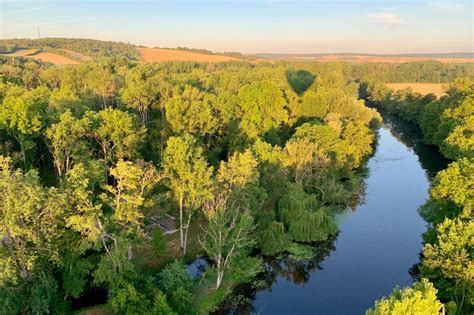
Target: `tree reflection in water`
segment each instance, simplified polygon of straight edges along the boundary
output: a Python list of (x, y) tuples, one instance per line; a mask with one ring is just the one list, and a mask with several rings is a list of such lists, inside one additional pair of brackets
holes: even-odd
[(312, 273), (318, 270), (322, 270), (321, 262), (335, 249), (335, 241), (337, 238), (337, 234), (324, 241), (314, 243), (310, 245), (314, 251), (315, 257), (309, 260), (299, 260), (292, 258), (290, 254), (286, 254), (274, 257), (270, 256), (263, 257), (264, 263), (264, 271), (253, 283), (240, 285), (235, 288), (233, 294), (226, 299), (219, 310), (213, 313), (217, 315), (224, 314), (250, 314), (256, 311), (251, 304), (256, 296), (257, 291), (267, 290), (271, 291), (273, 284), (277, 282), (278, 278), (283, 278), (288, 281), (292, 281), (294, 284), (303, 285), (309, 281)]

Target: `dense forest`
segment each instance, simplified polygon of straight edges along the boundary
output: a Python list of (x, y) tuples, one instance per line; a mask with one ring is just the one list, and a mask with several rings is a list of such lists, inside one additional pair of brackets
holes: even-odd
[[(423, 237), (425, 242), (420, 268), (420, 275), (430, 280), (438, 290), (438, 296), (446, 305), (449, 314), (470, 313), (474, 311), (473, 245), (474, 223), (472, 219), (474, 203), (474, 82), (469, 79), (456, 79), (449, 87), (446, 96), (436, 100), (433, 94), (424, 96), (408, 91), (391, 92), (384, 85), (373, 81), (364, 85), (364, 94), (370, 102), (415, 124), (419, 125), (426, 143), (437, 146), (442, 154), (452, 162), (447, 169), (440, 171), (434, 178), (430, 192), (430, 198), (419, 210), (420, 214), (431, 225)], [(429, 294), (427, 288), (422, 289)]]
[[(136, 50), (126, 44), (88, 42), (61, 40), (51, 44), (45, 38), (43, 45), (72, 50), (96, 57), (93, 61), (74, 66), (58, 67), (25, 58), (0, 57), (0, 236), (0, 313), (66, 313), (75, 310), (79, 297), (96, 290), (106, 291), (106, 309), (119, 314), (205, 314), (214, 310), (236, 284), (252, 281), (263, 268), (262, 256), (292, 252), (296, 258), (314, 250), (312, 244), (324, 241), (337, 234), (338, 228), (333, 216), (354, 202), (363, 188), (364, 163), (373, 151), (381, 118), (377, 111), (366, 106), (360, 95), (376, 105), (385, 107), (420, 125), (428, 143), (437, 144), (453, 164), (437, 176), (431, 192), (433, 196), (420, 211), (431, 226), (425, 237), (421, 275), (431, 281), (421, 280), (406, 294), (396, 291), (394, 297), (424, 292), (434, 309), (440, 308), (433, 286), (438, 290), (438, 297), (451, 312), (471, 310), (473, 298), (471, 209), (473, 205), (472, 81), (456, 79), (447, 95), (439, 100), (406, 92), (392, 93), (379, 81), (411, 81), (450, 82), (461, 76), (473, 77), (472, 66), (455, 66), (435, 62), (393, 65), (299, 62), (253, 63), (243, 62), (209, 63), (177, 62), (146, 64), (134, 62)], [(184, 263), (205, 255), (213, 264), (198, 281), (188, 275)], [(2, 40), (3, 47), (36, 47), (39, 42)], [(171, 221), (175, 224), (176, 233), (166, 234), (154, 222)], [(381, 315), (395, 303), (389, 300), (377, 303), (374, 312)]]

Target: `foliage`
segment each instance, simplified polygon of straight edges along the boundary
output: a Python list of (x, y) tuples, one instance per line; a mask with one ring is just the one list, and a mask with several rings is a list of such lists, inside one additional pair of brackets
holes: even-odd
[(413, 286), (413, 288), (405, 288), (401, 290), (399, 288), (395, 288), (391, 296), (376, 301), (374, 309), (370, 309), (365, 313), (369, 315), (388, 314), (400, 315), (405, 314), (438, 314), (441, 308), (442, 304), (437, 300), (436, 295), (437, 291), (431, 283), (425, 279), (422, 279), (421, 282), (416, 282)]
[(216, 288), (217, 290), (220, 286), (226, 270), (236, 256), (243, 255), (251, 246), (254, 240), (249, 236), (253, 230), (253, 218), (248, 211), (229, 203), (227, 196), (217, 196), (215, 199), (205, 204), (204, 210), (207, 221), (207, 225), (203, 230), (205, 235), (204, 239), (201, 243), (203, 248), (206, 253), (215, 263), (217, 271)]
[(260, 226), (260, 231), (258, 234), (258, 245), (261, 249), (263, 254), (268, 255), (274, 255), (286, 251), (289, 243), (289, 239), (286, 233), (285, 228), (282, 222), (273, 221), (267, 226)]
[(278, 128), (280, 124), (286, 122), (288, 118), (288, 114), (284, 107), (285, 105), (285, 100), (277, 85), (267, 80), (262, 82), (255, 82), (241, 88), (238, 95), (241, 114), (240, 128), (251, 138), (255, 138), (259, 135), (269, 131), (273, 128)]
[(156, 256), (160, 256), (165, 250), (167, 245), (167, 241), (165, 236), (161, 230), (162, 229), (155, 229), (152, 233), (151, 246)]
[(185, 313), (190, 309), (192, 297), (191, 290), (192, 282), (183, 264), (178, 261), (174, 261), (165, 267), (159, 274), (159, 285), (168, 298), (172, 307), (180, 314)]

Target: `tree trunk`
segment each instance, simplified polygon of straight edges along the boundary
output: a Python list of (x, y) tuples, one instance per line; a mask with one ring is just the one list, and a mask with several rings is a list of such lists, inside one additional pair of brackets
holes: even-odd
[(216, 261), (217, 266), (216, 267), (217, 271), (216, 288), (217, 289), (219, 289), (220, 285), (221, 285), (224, 273), (224, 267), (222, 261), (222, 257), (220, 253), (219, 254)]
[(183, 251), (184, 248), (184, 242), (183, 225), (183, 197), (181, 196), (179, 200), (180, 222), (180, 246)]
[(218, 269), (217, 272), (217, 278), (216, 285), (216, 289), (219, 289), (222, 283), (222, 280), (224, 275), (224, 271)]
[(191, 211), (188, 218), (187, 223), (184, 239), (184, 244), (183, 253), (183, 257), (186, 253), (187, 243), (187, 239), (189, 228), (190, 223), (192, 215), (192, 211)]

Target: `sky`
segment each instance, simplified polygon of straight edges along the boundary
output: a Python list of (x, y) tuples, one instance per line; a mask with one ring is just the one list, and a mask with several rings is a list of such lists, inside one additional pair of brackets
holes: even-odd
[(180, 47), (202, 48), (218, 51), (236, 51), (246, 53), (322, 53), (345, 52), (368, 53), (411, 53), (470, 52), (474, 51), (473, 1), (413, 0), (388, 1), (340, 0), (140, 0), (133, 1), (105, 0), (8, 1), (0, 0), (0, 38), (38, 38), (38, 26), (42, 37), (69, 37), (119, 41), (152, 47)]

